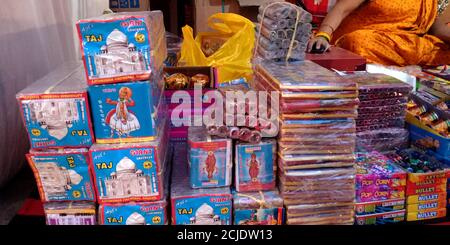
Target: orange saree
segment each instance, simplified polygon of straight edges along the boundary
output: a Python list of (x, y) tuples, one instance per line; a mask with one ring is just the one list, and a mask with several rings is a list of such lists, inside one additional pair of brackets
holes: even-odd
[(387, 65), (441, 65), (450, 63), (450, 46), (437, 38), (427, 33), (437, 17), (437, 0), (368, 0), (346, 18), (341, 24), (334, 34), (335, 45), (347, 49), (364, 57), (371, 63), (377, 63)]

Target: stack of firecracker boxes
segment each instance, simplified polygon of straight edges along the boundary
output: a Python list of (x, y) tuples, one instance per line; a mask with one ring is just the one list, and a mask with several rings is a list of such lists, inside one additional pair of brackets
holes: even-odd
[[(52, 225), (66, 224), (79, 225), (106, 224), (167, 224), (167, 195), (169, 174), (168, 153), (168, 141), (163, 91), (162, 67), (167, 54), (162, 11), (102, 15), (96, 18), (80, 20), (77, 25), (83, 57), (83, 64), (77, 62), (64, 64), (17, 94), (24, 121), (32, 148), (27, 156), (28, 161), (35, 175), (41, 199), (44, 204), (47, 224)], [(96, 215), (96, 202), (100, 204)]]

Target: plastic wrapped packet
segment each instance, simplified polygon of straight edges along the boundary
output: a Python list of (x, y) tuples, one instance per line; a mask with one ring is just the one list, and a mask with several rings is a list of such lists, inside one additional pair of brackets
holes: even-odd
[(36, 150), (31, 150), (27, 157), (28, 162), (35, 176), (40, 196), (43, 202), (54, 201), (96, 201), (95, 194), (94, 183), (91, 178), (88, 154), (88, 150), (84, 148), (80, 149), (58, 149)]
[(261, 82), (269, 84), (269, 86), (273, 86), (275, 90), (282, 91), (312, 92), (329, 91), (352, 91), (355, 96), (351, 97), (357, 99), (357, 87), (356, 83), (339, 76), (327, 69), (310, 61), (306, 61), (291, 63), (277, 63), (269, 61), (263, 61), (255, 67), (256, 78), (257, 82)]
[(96, 182), (97, 194), (98, 203), (110, 203), (140, 201), (152, 201), (161, 200), (164, 196), (164, 174), (167, 170), (168, 160), (168, 135), (165, 131), (166, 126), (161, 131), (159, 137), (153, 141), (139, 143), (119, 144), (96, 144), (91, 147), (90, 154), (94, 178)]
[(405, 210), (405, 199), (393, 199), (389, 200), (386, 200), (370, 202), (358, 203), (355, 204), (355, 213), (357, 216), (373, 214), (384, 213), (401, 210)]
[(388, 106), (393, 105), (404, 104), (408, 102), (408, 98), (406, 97), (398, 97), (394, 98), (376, 99), (369, 100), (366, 100), (360, 101), (359, 108), (369, 107), (382, 106)]
[(322, 154), (324, 155), (318, 154), (286, 154), (284, 155), (280, 155), (280, 162), (285, 166), (311, 165), (315, 165), (316, 167), (320, 167), (320, 165), (330, 163), (339, 163), (345, 166), (353, 166), (355, 159), (355, 154)]
[(355, 120), (358, 116), (357, 110), (344, 110), (340, 111), (331, 111), (315, 112), (303, 113), (287, 114), (283, 114), (280, 116), (281, 120), (285, 120), (306, 119), (324, 119), (345, 118), (355, 118)]
[(372, 74), (367, 73), (363, 74), (357, 74), (348, 76), (346, 77), (358, 83), (359, 87), (359, 91), (361, 95), (375, 95), (379, 98), (402, 97), (407, 97), (412, 90), (412, 86), (397, 79), (393, 77), (387, 75), (381, 74)]
[[(346, 128), (348, 129), (355, 128), (355, 120), (346, 118), (340, 118), (336, 119), (325, 119), (303, 120), (284, 120), (280, 122), (282, 129), (291, 129), (300, 132), (311, 133), (319, 131), (314, 131), (318, 129), (323, 132), (330, 130), (341, 130)], [(306, 131), (300, 131), (304, 129)]]
[(315, 99), (292, 101), (282, 99), (280, 105), (280, 110), (284, 113), (308, 112), (313, 111), (346, 110), (354, 110), (358, 104), (359, 100), (357, 99), (328, 99), (324, 100), (324, 99), (318, 100), (320, 99)]
[(232, 196), (229, 187), (201, 189), (194, 189), (190, 188), (187, 166), (186, 154), (182, 155), (175, 151), (176, 158), (173, 162), (173, 171), (171, 185), (171, 203), (172, 215), (171, 219), (173, 225), (230, 225), (232, 220), (231, 212), (232, 208)]
[(206, 127), (189, 127), (188, 132), (188, 141), (189, 149), (188, 147), (190, 186), (193, 188), (199, 188), (222, 187), (231, 185), (232, 156), (232, 142), (230, 139), (222, 138), (213, 138), (208, 135), (206, 131)]
[(164, 63), (165, 63), (166, 67), (171, 67), (176, 66), (176, 65), (178, 61), (178, 56), (180, 52), (181, 48), (182, 38), (181, 38), (176, 35), (169, 32), (166, 32), (166, 39), (167, 53), (167, 57)]
[(402, 128), (394, 128), (388, 127), (390, 128), (378, 129), (370, 128), (373, 130), (358, 132), (357, 135), (357, 148), (365, 148), (378, 151), (389, 151), (393, 150), (397, 148), (405, 148), (402, 146), (407, 146), (409, 137), (409, 133), (406, 129)]
[(395, 104), (397, 105), (383, 106), (365, 107), (359, 107), (358, 109), (358, 113), (362, 114), (377, 113), (382, 113), (396, 111), (401, 111), (406, 110), (406, 104)]
[(287, 4), (283, 3), (279, 4), (274, 3), (274, 1), (269, 1), (260, 5), (259, 9), (259, 13), (263, 16), (272, 19), (276, 20), (281, 19), (296, 19), (298, 10), (300, 17), (299, 22), (303, 22), (310, 23), (312, 20), (312, 15), (298, 6), (291, 4)]
[(404, 199), (405, 197), (405, 186), (390, 187), (370, 186), (371, 187), (361, 188), (356, 190), (356, 201), (359, 202), (366, 202), (377, 201), (395, 199)]
[(154, 139), (157, 135), (158, 129), (166, 117), (166, 106), (163, 93), (162, 78), (159, 82), (145, 81), (89, 86), (89, 95), (93, 112), (93, 121), (97, 143), (131, 143), (149, 141)]
[(354, 210), (354, 204), (351, 202), (347, 203), (343, 202), (344, 203), (325, 203), (313, 204), (293, 205), (287, 206), (287, 217), (289, 225), (325, 225), (348, 224), (353, 224)]
[[(377, 128), (368, 128), (364, 130), (361, 130), (365, 127), (377, 126), (381, 126), (382, 128), (387, 127), (403, 128), (405, 123), (404, 117), (399, 117), (397, 118), (377, 118), (373, 119), (357, 118), (356, 121), (357, 127), (357, 131), (359, 132), (367, 130), (373, 130)], [(358, 128), (362, 128), (359, 131)]]
[(87, 87), (84, 81), (84, 72), (81, 63), (65, 63), (16, 94), (18, 100), (24, 124), (28, 134), (32, 148), (89, 147), (94, 141), (94, 133), (91, 123), (91, 116), (87, 92)]
[(88, 83), (90, 85), (131, 81), (145, 80), (149, 79), (151, 74), (160, 73), (167, 55), (167, 51), (163, 15), (162, 11), (131, 12), (115, 13), (78, 21), (77, 25), (78, 31)]
[(360, 225), (383, 225), (393, 223), (403, 222), (405, 219), (405, 215), (406, 213), (404, 209), (403, 210), (399, 210), (388, 212), (372, 214), (362, 215), (357, 215), (355, 218), (355, 224)]
[[(310, 30), (308, 33), (308, 25), (304, 26), (303, 24), (309, 24), (312, 19), (312, 15), (295, 5), (281, 2), (265, 4), (260, 6), (258, 18), (259, 24), (257, 25), (258, 33), (256, 37), (257, 41), (256, 46), (256, 50), (260, 57), (266, 60), (304, 60), (305, 58), (306, 43), (311, 35)], [(267, 50), (268, 45), (259, 45), (261, 36), (265, 36), (269, 41), (273, 41), (283, 39), (281, 49), (273, 49)]]
[(306, 204), (337, 202), (354, 202), (355, 196), (355, 173), (353, 167), (349, 167), (345, 168), (314, 169), (298, 170), (287, 170), (287, 171), (280, 169), (280, 191), (287, 205)]
[(276, 140), (266, 140), (258, 144), (237, 143), (235, 153), (235, 185), (238, 192), (258, 191), (267, 190), (271, 190), (275, 188), (276, 174)]
[(396, 166), (390, 159), (378, 152), (374, 151), (372, 152), (358, 153), (356, 161), (356, 188), (381, 187), (389, 188), (392, 187), (406, 186), (406, 182), (407, 176), (406, 172), (402, 169)]
[(283, 200), (280, 196), (278, 190), (273, 191), (240, 193), (235, 192), (233, 195), (234, 221), (234, 225), (282, 225), (284, 222), (284, 215)]
[(161, 201), (153, 202), (143, 202), (119, 204), (103, 204), (99, 206), (99, 224), (104, 225), (168, 225), (167, 212), (167, 203), (165, 199)]
[(49, 225), (96, 225), (96, 210), (95, 203), (91, 202), (85, 202), (49, 202), (44, 204), (44, 210), (46, 218), (46, 224)]

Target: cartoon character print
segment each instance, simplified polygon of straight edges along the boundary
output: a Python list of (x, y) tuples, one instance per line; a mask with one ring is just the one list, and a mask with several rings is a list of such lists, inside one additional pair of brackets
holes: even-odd
[(209, 150), (208, 155), (205, 161), (205, 165), (204, 170), (206, 173), (209, 180), (212, 180), (214, 175), (217, 170), (216, 165), (216, 158), (214, 152), (210, 151)]
[(140, 124), (137, 118), (132, 111), (128, 111), (128, 107), (132, 107), (135, 106), (135, 102), (132, 98), (132, 90), (127, 87), (122, 87), (119, 91), (119, 97), (117, 101), (114, 101), (108, 98), (106, 99), (106, 103), (116, 106), (116, 108), (110, 111), (107, 116), (106, 122), (111, 128), (111, 137), (113, 137), (115, 132), (120, 136), (128, 136), (132, 132), (140, 129)]
[(257, 182), (258, 180), (259, 170), (261, 165), (257, 159), (255, 153), (252, 153), (251, 155), (251, 159), (248, 161), (247, 166), (249, 169), (249, 173), (252, 182)]

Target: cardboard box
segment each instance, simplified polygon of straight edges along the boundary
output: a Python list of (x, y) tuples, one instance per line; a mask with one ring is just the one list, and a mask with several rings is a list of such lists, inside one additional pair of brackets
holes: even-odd
[(446, 216), (446, 208), (442, 208), (434, 211), (416, 212), (408, 212), (407, 215), (407, 221), (430, 220), (429, 219), (441, 218)]
[(109, 0), (109, 5), (111, 10), (115, 12), (124, 12), (143, 11), (149, 11), (150, 9), (150, 0)]
[(405, 209), (405, 199), (394, 199), (392, 200), (388, 200), (371, 202), (361, 203), (356, 203), (355, 206), (355, 214), (358, 215), (364, 215), (382, 213), (390, 212)]
[(16, 95), (24, 124), (28, 134), (30, 142), (31, 148), (56, 148), (67, 147), (72, 148), (91, 146), (94, 140), (94, 132), (92, 128), (91, 121), (90, 105), (88, 100), (87, 87), (85, 83), (84, 72), (81, 63), (65, 63), (21, 91)]
[(85, 148), (77, 149), (43, 150), (32, 150), (26, 156), (29, 164), (34, 174), (37, 184), (40, 197), (43, 202), (66, 201), (96, 201), (95, 196), (94, 183), (91, 177), (88, 155), (88, 150)]
[(347, 50), (337, 47), (332, 47), (330, 52), (326, 52), (322, 54), (316, 54), (306, 53), (306, 59), (314, 62), (326, 68), (330, 69), (334, 69), (340, 71), (366, 71), (366, 59), (362, 57)]
[(404, 221), (405, 217), (405, 210), (399, 210), (397, 211), (389, 212), (385, 213), (362, 215), (361, 216), (357, 215), (355, 217), (355, 223), (358, 225), (379, 225), (391, 223), (396, 223)]

